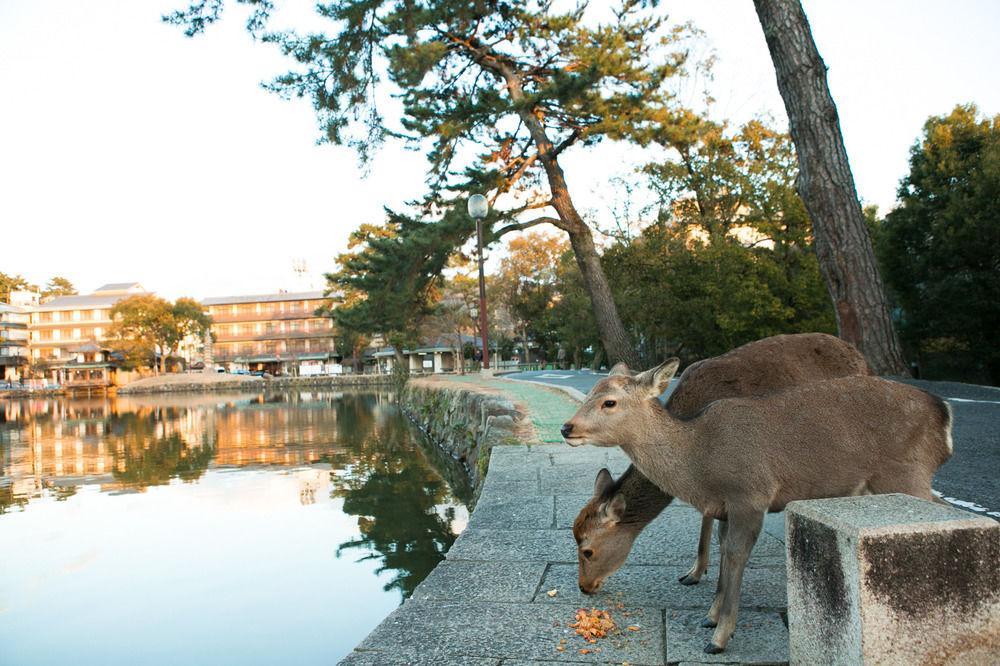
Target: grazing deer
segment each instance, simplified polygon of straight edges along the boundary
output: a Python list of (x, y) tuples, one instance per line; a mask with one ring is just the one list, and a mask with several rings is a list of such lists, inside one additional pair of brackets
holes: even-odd
[[(820, 333), (806, 333), (774, 336), (746, 344), (720, 356), (700, 361), (687, 368), (666, 403), (666, 409), (677, 418), (691, 418), (713, 401), (724, 398), (760, 395), (807, 382), (846, 376), (871, 374), (864, 357), (851, 345), (836, 337)], [(579, 587), (586, 594), (594, 593), (625, 561), (638, 535), (673, 500), (632, 465), (616, 482), (606, 469), (598, 473), (593, 497), (583, 507), (574, 522), (573, 531), (578, 545)], [(678, 579), (683, 585), (697, 584), (708, 567), (711, 535), (714, 519), (710, 516), (703, 516), (696, 558), (689, 570)], [(611, 375), (631, 375), (623, 363), (612, 368)]]
[(870, 376), (855, 376), (808, 383), (758, 397), (726, 398), (713, 402), (691, 419), (679, 419), (661, 406), (657, 399), (677, 370), (680, 361), (673, 359), (636, 376), (612, 375), (597, 383), (575, 415), (564, 425), (564, 438), (572, 445), (620, 446), (638, 469), (664, 492), (691, 504), (705, 515), (720, 519), (721, 564), (718, 589), (704, 625), (716, 628), (706, 653), (723, 652), (735, 628), (743, 573), (750, 552), (759, 535), (765, 512), (782, 510), (790, 501), (865, 494), (904, 493), (932, 501), (931, 480), (936, 470), (951, 456), (951, 411), (945, 402), (914, 387)]

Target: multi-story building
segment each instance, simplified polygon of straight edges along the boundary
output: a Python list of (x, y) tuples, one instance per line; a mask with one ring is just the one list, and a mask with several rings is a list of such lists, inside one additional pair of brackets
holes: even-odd
[(309, 374), (330, 371), (331, 362), (335, 359), (334, 329), (331, 318), (316, 315), (316, 310), (327, 303), (321, 291), (287, 292), (265, 295), (206, 298), (202, 302), (213, 321), (212, 330), (214, 340), (211, 351), (215, 363), (232, 368), (238, 367), (275, 374)]
[(12, 382), (19, 381), (23, 375), (29, 356), (29, 332), (28, 327), (31, 314), (27, 308), (15, 305), (0, 303), (0, 382)]
[(109, 385), (112, 381), (113, 365), (108, 358), (103, 343), (112, 324), (111, 310), (117, 302), (131, 296), (147, 293), (138, 282), (105, 284), (91, 294), (54, 297), (31, 308), (30, 345), (32, 359), (45, 362), (53, 379), (63, 385), (84, 387)]

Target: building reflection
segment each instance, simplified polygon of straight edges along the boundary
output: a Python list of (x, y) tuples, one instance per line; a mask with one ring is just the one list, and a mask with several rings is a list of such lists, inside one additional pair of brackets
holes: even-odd
[[(344, 401), (341, 393), (308, 392), (273, 395), (206, 396), (147, 399), (106, 397), (70, 400), (59, 398), (0, 402), (0, 511), (20, 505), (46, 491), (67, 497), (74, 486), (98, 485), (103, 492), (140, 491), (175, 480), (195, 481), (208, 469), (306, 465), (324, 462), (349, 463), (352, 442), (371, 435), (389, 398), (381, 395), (355, 395)], [(347, 432), (337, 427), (349, 412)]]
[(38, 500), (70, 501), (85, 487), (113, 494), (143, 492), (154, 486), (196, 482), (211, 470), (273, 470), (284, 475), (294, 467), (300, 504), (332, 503), (357, 520), (357, 533), (337, 547), (336, 556), (379, 561), (378, 572), (392, 574), (384, 589), (398, 590), (405, 599), (438, 563), (467, 522), (467, 510), (420, 450), (415, 430), (400, 413), (391, 394), (313, 391), (270, 394), (217, 394), (145, 397), (56, 398), (0, 402), (0, 514), (25, 509)]

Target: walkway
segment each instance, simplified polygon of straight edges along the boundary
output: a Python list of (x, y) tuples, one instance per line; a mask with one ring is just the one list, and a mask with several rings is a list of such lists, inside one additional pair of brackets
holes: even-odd
[[(745, 576), (738, 629), (725, 653), (712, 656), (701, 651), (713, 631), (699, 626), (715, 589), (719, 549), (713, 547), (712, 568), (699, 585), (685, 588), (676, 579), (687, 570), (695, 554), (700, 516), (686, 505), (670, 506), (638, 539), (626, 565), (606, 582), (599, 595), (582, 596), (576, 584), (576, 549), (571, 530), (573, 518), (591, 494), (597, 470), (607, 466), (617, 477), (629, 464), (620, 450), (591, 447), (571, 448), (563, 444), (557, 428), (576, 410), (576, 402), (564, 392), (530, 383), (474, 377), (450, 377), (449, 381), (499, 389), (527, 408), (541, 445), (495, 447), (482, 494), (468, 525), (441, 563), (402, 606), (387, 617), (342, 664), (434, 664), (623, 663), (652, 665), (670, 663), (779, 663), (787, 661), (787, 631), (781, 617), (786, 605), (782, 516), (769, 517)], [(590, 645), (568, 627), (580, 607), (609, 610), (620, 630)]]

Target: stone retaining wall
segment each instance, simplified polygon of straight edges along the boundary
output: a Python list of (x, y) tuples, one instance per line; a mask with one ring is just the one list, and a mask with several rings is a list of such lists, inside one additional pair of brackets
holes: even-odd
[(254, 376), (241, 376), (237, 378), (211, 382), (199, 381), (184, 382), (180, 381), (166, 384), (138, 385), (128, 385), (118, 389), (117, 394), (136, 394), (221, 391), (254, 391), (295, 388), (389, 387), (392, 383), (392, 377), (388, 375), (345, 375), (341, 376), (261, 378)]
[(520, 440), (515, 433), (525, 417), (510, 400), (500, 395), (465, 389), (455, 389), (439, 384), (431, 384), (412, 379), (404, 389), (401, 402), (404, 412), (438, 447), (464, 467), (473, 493), (473, 503), (479, 495), (486, 472), (492, 447), (501, 444), (519, 444)]

